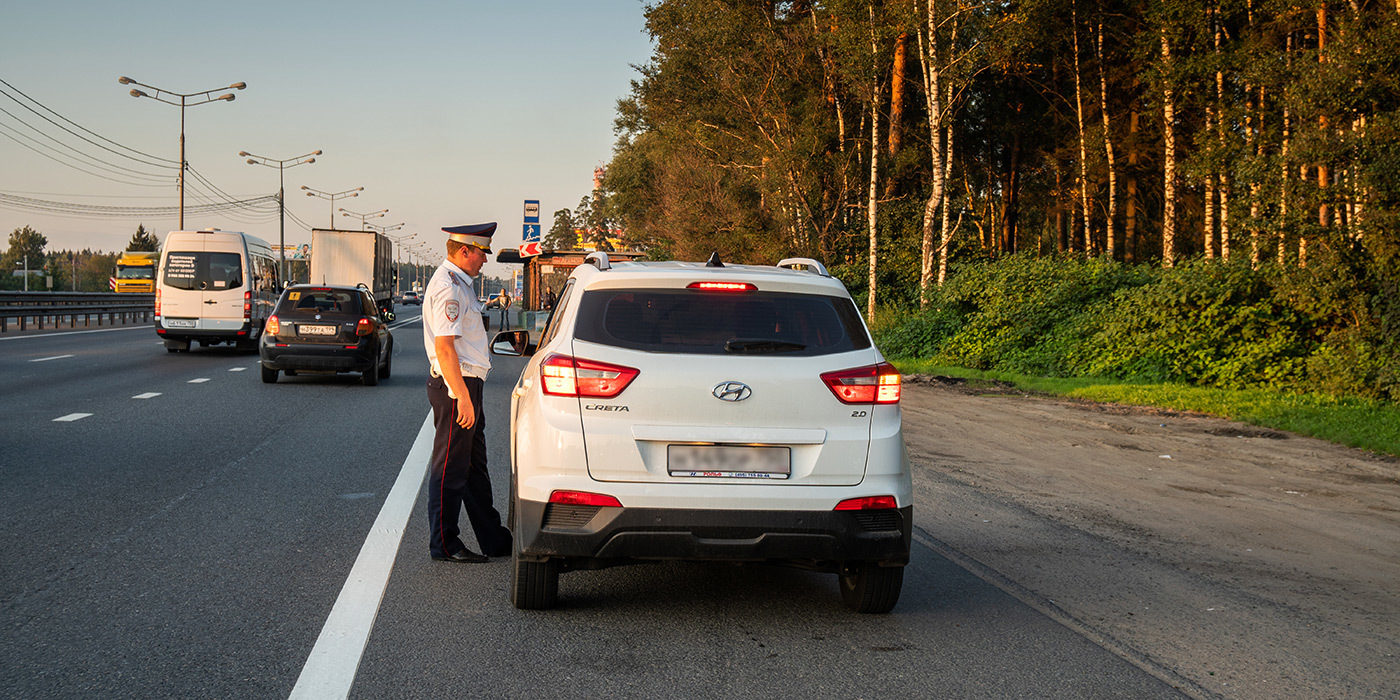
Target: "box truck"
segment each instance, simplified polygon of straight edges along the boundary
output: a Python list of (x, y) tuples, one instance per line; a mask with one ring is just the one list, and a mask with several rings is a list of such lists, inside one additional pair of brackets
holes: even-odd
[(313, 229), (310, 256), (310, 284), (333, 284), (366, 287), (380, 307), (384, 311), (393, 311), (394, 274), (393, 245), (389, 238), (377, 232), (327, 229)]

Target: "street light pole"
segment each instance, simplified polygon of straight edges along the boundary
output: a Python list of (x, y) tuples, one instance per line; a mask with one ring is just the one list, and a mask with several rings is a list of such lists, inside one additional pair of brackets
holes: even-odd
[[(142, 83), (125, 76), (120, 76), (119, 83), (124, 85), (131, 84), (138, 85), (154, 91), (155, 95), (133, 88), (129, 94), (134, 97), (145, 97), (168, 104), (180, 107), (181, 120), (179, 166), (179, 229), (184, 231), (184, 192), (186, 163), (185, 154), (185, 108), (216, 101), (232, 101), (236, 98), (232, 92), (215, 97), (211, 94), (224, 89), (242, 90), (246, 88), (246, 82), (236, 82), (224, 88), (216, 88), (200, 92), (184, 94), (171, 92)], [(193, 102), (187, 101), (192, 97), (199, 97), (201, 101)], [(167, 98), (179, 98), (179, 103)]]
[(284, 169), (303, 164), (310, 164), (315, 162), (315, 157), (323, 153), (319, 149), (307, 154), (287, 159), (274, 159), (256, 155), (240, 150), (239, 155), (247, 158), (247, 163), (251, 165), (262, 165), (276, 168), (279, 172), (279, 189), (278, 193), (279, 209), (279, 271), (280, 279), (285, 283), (287, 276), (285, 253), (285, 214)]
[(359, 219), (362, 224), (362, 231), (366, 230), (366, 219), (381, 217), (388, 213), (389, 209), (383, 209), (378, 211), (365, 214), (356, 213), (340, 207), (339, 211), (345, 216)]
[(308, 196), (318, 197), (331, 201), (331, 208), (328, 228), (334, 229), (334, 216), (335, 210), (334, 203), (337, 198), (350, 197), (357, 197), (359, 192), (364, 190), (364, 187), (359, 187), (341, 192), (335, 193), (329, 193), (314, 189), (304, 185), (300, 188), (306, 192)]
[(387, 235), (389, 232), (401, 229), (405, 225), (402, 222), (397, 224), (384, 226), (377, 226), (373, 224), (367, 224), (367, 227), (378, 232), (391, 240), (394, 246), (394, 253), (393, 253), (395, 268), (395, 293), (398, 294), (401, 289), (400, 278), (400, 269), (398, 256), (399, 242), (405, 240), (415, 237), (416, 233), (397, 237)]

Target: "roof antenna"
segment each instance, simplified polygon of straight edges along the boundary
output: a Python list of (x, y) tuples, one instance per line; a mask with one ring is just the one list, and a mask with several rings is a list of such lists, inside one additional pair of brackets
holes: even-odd
[(725, 265), (721, 261), (718, 255), (717, 251), (714, 251), (704, 266), (709, 267), (723, 268)]

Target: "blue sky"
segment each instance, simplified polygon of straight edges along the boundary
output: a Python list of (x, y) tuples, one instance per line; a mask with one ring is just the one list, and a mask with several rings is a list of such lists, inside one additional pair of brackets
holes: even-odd
[[(239, 150), (283, 160), (321, 148), (317, 162), (285, 170), (288, 210), (314, 227), (329, 225), (332, 203), (302, 193), (302, 184), (330, 193), (365, 187), (358, 197), (338, 199), (333, 206), (363, 213), (389, 208), (379, 225), (405, 224), (395, 235), (414, 234), (441, 251), (441, 226), (498, 221), (497, 247), (519, 244), (523, 199), (539, 199), (546, 227), (554, 210), (574, 207), (591, 188), (592, 169), (611, 158), (615, 106), (653, 50), (644, 28), (643, 0), (549, 1), (410, 0), (405, 2), (172, 2), (145, 0), (130, 2), (50, 0), (7, 4), (0, 30), (0, 77), (38, 102), (99, 135), (154, 156), (177, 160), (181, 109), (130, 95), (118, 76), (182, 94), (247, 82), (234, 100), (186, 108), (186, 159), (219, 188), (239, 198), (273, 194), (278, 186), (277, 170), (247, 165)], [(134, 187), (67, 168), (5, 136), (28, 131), (14, 117), (0, 115), (0, 193), (56, 201), (123, 206), (173, 206), (178, 202), (173, 173), (169, 185)], [(50, 248), (121, 249), (139, 222), (161, 235), (177, 227), (176, 217), (94, 219), (0, 208), (3, 233), (28, 224), (47, 236)], [(243, 230), (277, 243), (277, 217), (186, 214), (185, 228)], [(289, 219), (285, 230), (288, 245), (309, 242), (310, 233)], [(43, 121), (1, 95), (0, 106), (34, 125)], [(60, 137), (90, 153), (105, 153), (64, 134)], [(337, 217), (337, 228), (360, 228), (358, 219)], [(197, 204), (187, 183), (186, 208)]]

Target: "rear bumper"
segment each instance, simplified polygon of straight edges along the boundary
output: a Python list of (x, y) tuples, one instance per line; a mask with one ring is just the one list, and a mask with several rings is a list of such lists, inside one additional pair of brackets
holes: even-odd
[(375, 367), (377, 359), (373, 345), (365, 344), (355, 349), (351, 349), (338, 345), (304, 344), (289, 344), (285, 346), (278, 346), (265, 339), (259, 347), (261, 363), (264, 367), (280, 371), (291, 370), (330, 371), (367, 371)]
[(240, 328), (218, 329), (201, 329), (169, 328), (162, 326), (162, 321), (158, 320), (154, 326), (157, 333), (161, 339), (180, 341), (187, 340), (212, 341), (221, 341), (246, 340), (253, 337), (253, 323), (244, 323)]
[(521, 500), (517, 504), (517, 530), (514, 535), (524, 559), (559, 558), (565, 568), (594, 568), (648, 560), (727, 561), (763, 561), (796, 564), (821, 570), (837, 570), (842, 563), (860, 561), (896, 566), (908, 564), (912, 529), (912, 505), (899, 509), (855, 511), (766, 511), (634, 508), (563, 505)]

